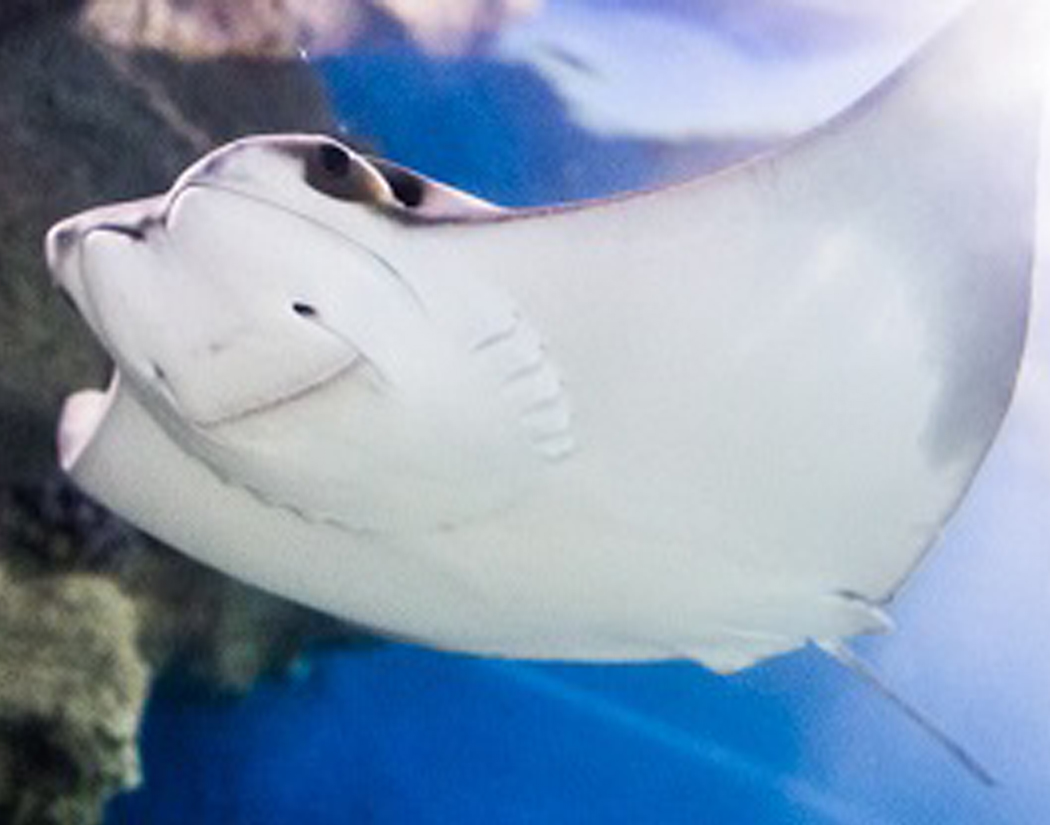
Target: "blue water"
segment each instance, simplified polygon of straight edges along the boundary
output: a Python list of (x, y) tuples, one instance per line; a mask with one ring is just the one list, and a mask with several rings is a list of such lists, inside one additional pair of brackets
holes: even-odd
[[(145, 786), (113, 804), (108, 825), (281, 825), (477, 823), (815, 823), (962, 823), (982, 825), (1050, 822), (1050, 662), (1043, 639), (1050, 624), (1050, 514), (1050, 455), (1042, 452), (1040, 395), (1023, 390), (1002, 439), (938, 550), (893, 607), (900, 630), (858, 646), (885, 678), (979, 756), (1001, 780), (999, 788), (985, 789), (881, 698), (815, 651), (802, 652), (726, 680), (685, 664), (609, 667), (559, 666), (483, 661), (402, 646), (322, 655), (303, 679), (269, 682), (243, 700), (203, 702), (162, 690), (152, 699), (144, 732)], [(569, 121), (557, 96), (531, 70), (479, 60), (434, 63), (405, 52), (373, 52), (330, 61), (322, 67), (349, 127), (395, 159), (504, 203), (541, 203), (628, 189), (720, 160), (724, 148), (596, 138)]]
[[(146, 760), (151, 767), (148, 792), (118, 807), (114, 822), (195, 823), (467, 823), (764, 821), (785, 805), (823, 804), (819, 791), (785, 781), (799, 758), (791, 730), (799, 723), (782, 697), (725, 685), (706, 690), (711, 679), (691, 668), (628, 668), (612, 674), (605, 669), (539, 667), (474, 661), (400, 647), (324, 659), (313, 678), (298, 686), (272, 685), (237, 704), (201, 707), (158, 700), (148, 721)], [(724, 724), (742, 712), (753, 721), (747, 727)], [(649, 713), (645, 706), (658, 699), (659, 713)]]
[(714, 140), (668, 146), (660, 141), (598, 136), (573, 122), (555, 91), (532, 68), (479, 58), (434, 61), (411, 51), (368, 50), (319, 64), (349, 133), (382, 155), (502, 205), (537, 205), (594, 197), (646, 187), (718, 167), (764, 143)]

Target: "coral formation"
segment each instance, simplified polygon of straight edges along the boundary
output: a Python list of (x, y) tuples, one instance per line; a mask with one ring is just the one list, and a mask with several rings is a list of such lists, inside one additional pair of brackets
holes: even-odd
[(98, 818), (102, 801), (112, 792), (135, 785), (139, 775), (136, 736), (150, 672), (137, 647), (138, 619), (135, 604), (110, 578), (85, 573), (18, 582), (0, 571), (0, 700), (0, 818), (11, 825), (23, 823), (93, 823)]

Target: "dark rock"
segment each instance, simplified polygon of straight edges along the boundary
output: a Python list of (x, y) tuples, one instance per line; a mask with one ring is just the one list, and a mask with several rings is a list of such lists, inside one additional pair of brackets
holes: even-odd
[(0, 31), (29, 22), (36, 17), (64, 12), (77, 8), (81, 5), (82, 0), (6, 0), (0, 7)]

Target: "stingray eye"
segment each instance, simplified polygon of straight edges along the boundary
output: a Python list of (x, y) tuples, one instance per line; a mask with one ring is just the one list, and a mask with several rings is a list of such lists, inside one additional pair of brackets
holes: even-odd
[(418, 175), (397, 165), (381, 159), (371, 159), (373, 164), (383, 177), (400, 205), (411, 210), (422, 206), (427, 197), (427, 182)]
[(344, 178), (349, 174), (351, 162), (347, 153), (337, 146), (330, 144), (323, 144), (318, 151), (318, 161), (323, 170), (330, 176), (336, 178)]
[(304, 180), (311, 188), (320, 193), (343, 201), (364, 202), (373, 202), (380, 196), (373, 176), (354, 158), (344, 149), (335, 143), (321, 143), (307, 152), (304, 165)]
[(387, 172), (385, 176), (395, 196), (402, 205), (408, 208), (415, 208), (422, 205), (425, 195), (425, 186), (422, 180), (416, 176), (409, 173), (398, 170), (394, 172)]

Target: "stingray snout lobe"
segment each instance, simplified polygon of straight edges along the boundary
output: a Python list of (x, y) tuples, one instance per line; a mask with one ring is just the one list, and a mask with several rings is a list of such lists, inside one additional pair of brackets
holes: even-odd
[(115, 377), (106, 390), (86, 389), (74, 393), (67, 398), (60, 413), (56, 441), (59, 465), (66, 473), (71, 472), (101, 425), (114, 399), (119, 381)]
[(97, 233), (118, 237), (130, 243), (145, 243), (154, 231), (163, 227), (166, 217), (159, 197), (146, 200), (97, 208), (59, 222), (48, 231), (44, 241), (45, 255), (52, 282), (62, 296), (74, 305), (97, 330), (97, 317), (88, 294), (89, 289), (84, 276), (83, 248), (88, 238)]
[(163, 226), (166, 219), (166, 198), (162, 196), (98, 207), (65, 219), (52, 226), (46, 235), (44, 244), (46, 260), (54, 281), (63, 285), (63, 276), (76, 252), (88, 234), (95, 231), (108, 231), (135, 240), (145, 240), (152, 231)]

